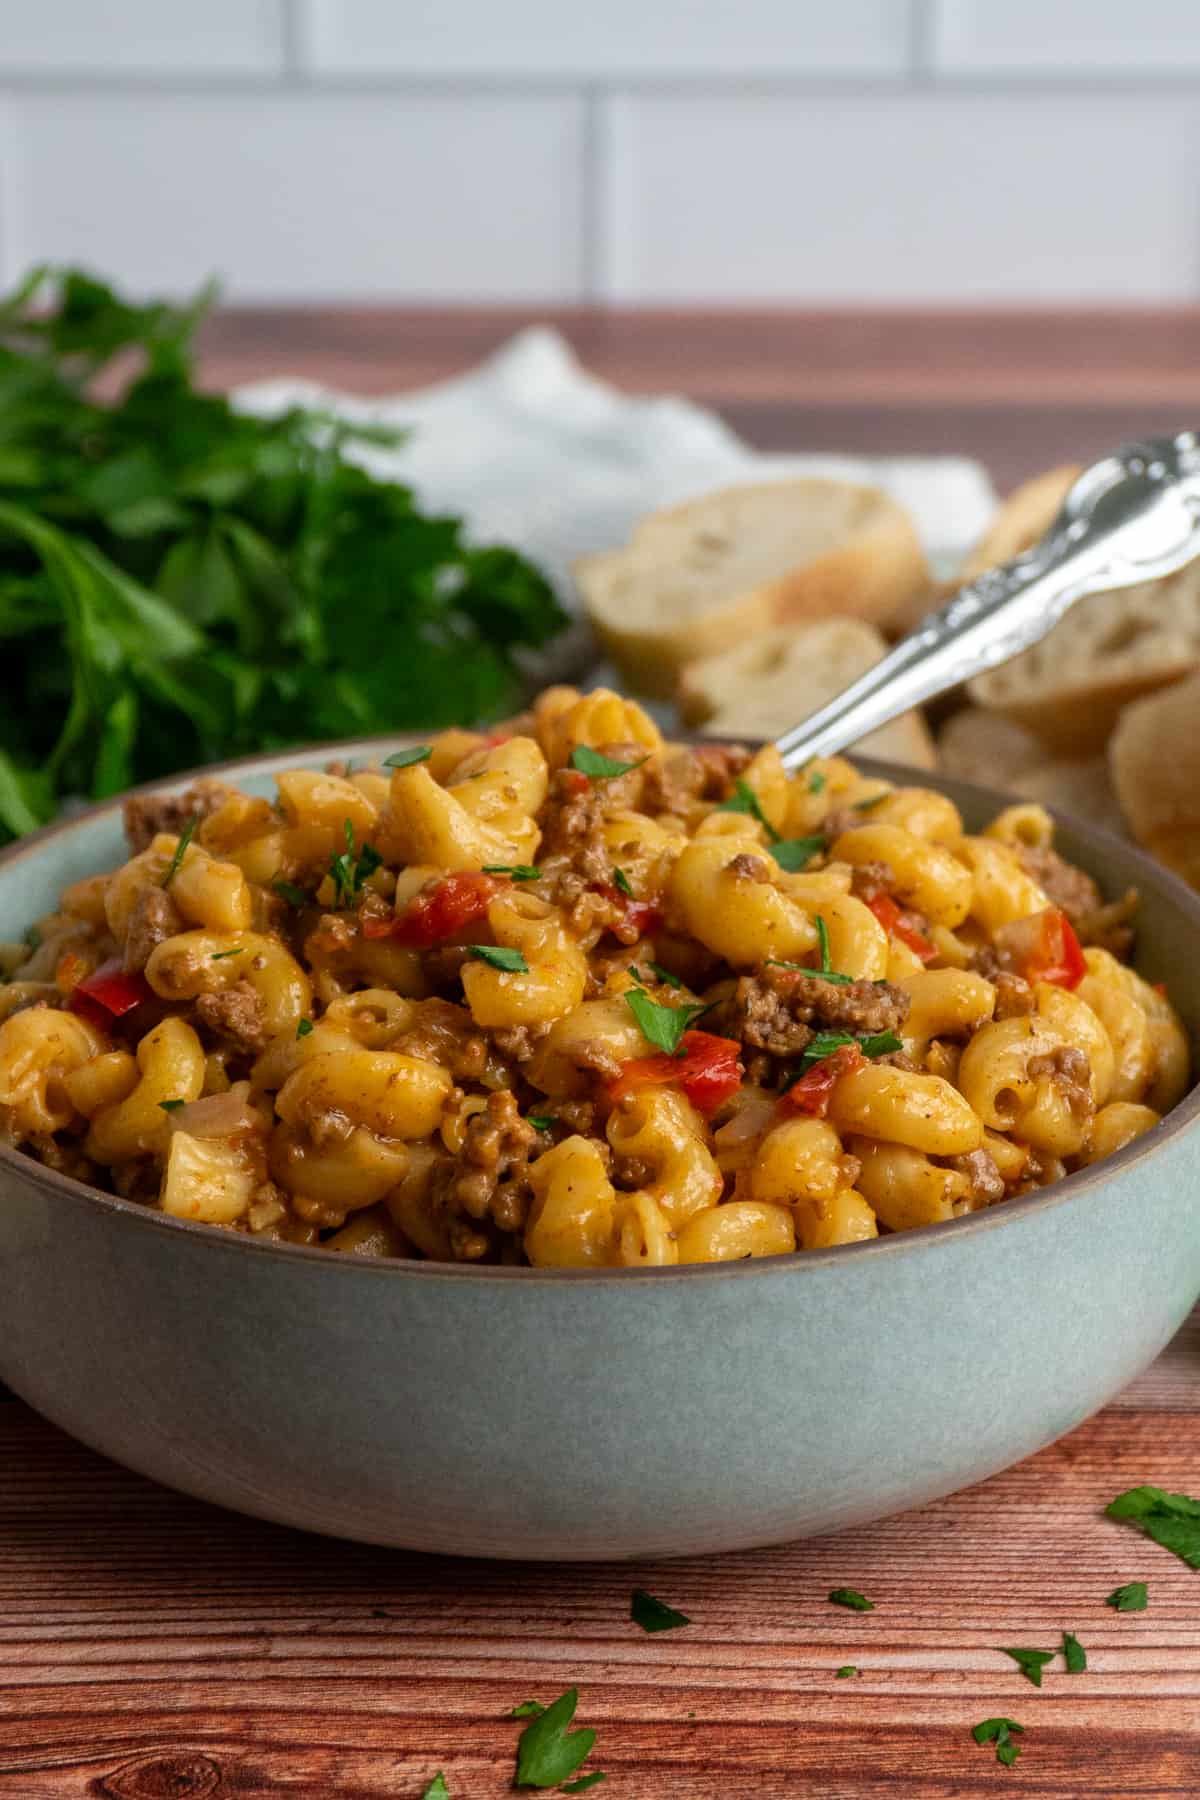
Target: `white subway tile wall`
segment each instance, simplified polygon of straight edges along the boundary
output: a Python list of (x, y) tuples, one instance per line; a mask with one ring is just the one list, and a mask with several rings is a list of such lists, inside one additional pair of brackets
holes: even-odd
[(365, 300), (860, 303), (1200, 300), (1200, 0), (841, 0), (825, 7), (796, 0), (614, 0), (588, 7), (549, 0), (60, 0), (0, 3), (0, 279), (9, 284), (38, 259), (76, 259), (143, 289), (186, 290), (215, 270), (238, 301)]

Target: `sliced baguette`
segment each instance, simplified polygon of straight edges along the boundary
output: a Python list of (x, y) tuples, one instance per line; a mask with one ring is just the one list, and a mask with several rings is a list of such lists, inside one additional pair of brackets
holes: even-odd
[[(774, 736), (801, 722), (877, 662), (887, 647), (878, 630), (857, 619), (836, 619), (794, 627), (775, 627), (740, 647), (686, 666), (679, 683), (679, 704), (684, 721), (718, 737)], [(933, 742), (919, 714), (908, 713), (855, 745), (860, 752), (928, 769), (934, 766)]]
[(1139, 700), (1123, 711), (1109, 747), (1109, 762), (1119, 802), (1135, 836), (1144, 847), (1195, 887), (1200, 887), (1200, 707), (1200, 673), (1185, 681)]
[(1105, 757), (1101, 756), (1073, 759), (1047, 757), (1044, 747), (1034, 735), (999, 715), (968, 707), (952, 716), (937, 737), (938, 766), (944, 773), (991, 786), (1000, 786), (1020, 796), (1118, 832), (1123, 831), (1123, 822)]
[(1082, 471), (1082, 465), (1068, 464), (1049, 469), (1012, 490), (999, 508), (988, 530), (968, 556), (959, 573), (959, 584), (1012, 559), (1031, 547), (1045, 534), (1054, 520), (1069, 490)]
[(931, 586), (929, 572), (915, 529), (905, 510), (881, 490), (832, 480), (807, 479), (730, 488), (649, 516), (637, 527), (627, 547), (578, 560), (575, 575), (597, 637), (632, 689), (670, 698), (686, 663), (735, 647), (771, 625), (834, 614), (885, 622)]

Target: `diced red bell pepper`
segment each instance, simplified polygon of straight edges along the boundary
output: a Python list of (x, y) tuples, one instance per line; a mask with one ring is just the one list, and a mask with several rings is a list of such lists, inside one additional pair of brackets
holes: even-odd
[(740, 1059), (741, 1045), (736, 1041), (698, 1030), (689, 1030), (682, 1035), (679, 1055), (660, 1054), (627, 1063), (609, 1090), (614, 1102), (644, 1086), (677, 1085), (697, 1111), (706, 1116), (714, 1112), (739, 1089), (744, 1072)]
[(1087, 965), (1077, 936), (1069, 920), (1060, 908), (1052, 906), (1000, 927), (995, 934), (996, 947), (1005, 954), (1016, 971), (1032, 984), (1041, 981), (1069, 989), (1076, 988), (1087, 972)]
[(560, 771), (560, 779), (563, 787), (569, 796), (580, 797), (590, 787), (590, 778), (584, 772), (568, 768)]
[(846, 1044), (816, 1063), (781, 1096), (779, 1102), (780, 1110), (824, 1118), (827, 1114), (834, 1087), (841, 1077), (865, 1065), (867, 1060), (857, 1044)]
[(484, 916), (490, 903), (506, 885), (505, 878), (476, 871), (460, 871), (446, 876), (431, 888), (416, 895), (401, 914), (388, 924), (386, 930), (379, 928), (383, 922), (370, 918), (363, 921), (363, 934), (368, 937), (391, 936), (402, 944), (426, 948), (445, 941)]
[(900, 906), (891, 895), (880, 891), (865, 902), (888, 934), (903, 943), (917, 955), (922, 962), (928, 962), (938, 955), (936, 947), (925, 935), (908, 923)]
[(125, 972), (120, 958), (112, 958), (102, 964), (91, 974), (73, 988), (68, 1003), (69, 1008), (94, 1022), (106, 1026), (152, 997), (152, 991), (142, 974)]
[(623, 925), (634, 930), (640, 938), (658, 929), (663, 923), (662, 911), (653, 903), (632, 898), (624, 894), (614, 884), (604, 884), (598, 889), (604, 896), (615, 904), (623, 907)]

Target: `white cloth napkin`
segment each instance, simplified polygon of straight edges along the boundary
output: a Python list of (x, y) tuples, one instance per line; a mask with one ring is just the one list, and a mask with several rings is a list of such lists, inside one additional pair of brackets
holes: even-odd
[(377, 474), (412, 485), (423, 508), (462, 516), (474, 540), (508, 543), (542, 565), (568, 606), (576, 603), (569, 568), (577, 555), (621, 545), (643, 513), (734, 482), (822, 474), (880, 486), (894, 495), (912, 514), (936, 573), (947, 573), (990, 521), (997, 497), (981, 465), (956, 457), (859, 458), (850, 456), (761, 454), (749, 448), (716, 415), (683, 399), (631, 397), (586, 372), (562, 337), (548, 328), (524, 329), (482, 364), (459, 377), (410, 394), (365, 400), (300, 381), (281, 379), (244, 386), (234, 396), (243, 409), (269, 415), (299, 404), (324, 407), (348, 419), (410, 428), (412, 434), (399, 449), (356, 448), (354, 456)]

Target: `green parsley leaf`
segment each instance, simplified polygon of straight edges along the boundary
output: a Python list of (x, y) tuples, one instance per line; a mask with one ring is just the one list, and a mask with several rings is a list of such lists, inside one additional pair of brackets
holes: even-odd
[(483, 865), (483, 872), (498, 874), (506, 874), (516, 881), (521, 882), (533, 881), (541, 878), (541, 870), (535, 866), (529, 865)]
[(1002, 1647), (1000, 1652), (1011, 1658), (1017, 1663), (1021, 1673), (1035, 1686), (1040, 1688), (1042, 1684), (1042, 1671), (1045, 1665), (1053, 1660), (1055, 1652), (1030, 1649)]
[(830, 1591), (828, 1598), (831, 1603), (853, 1610), (864, 1612), (876, 1609), (873, 1603), (857, 1590), (848, 1588), (836, 1588)]
[(770, 823), (763, 812), (757, 795), (744, 778), (738, 777), (735, 781), (733, 794), (716, 808), (717, 811), (748, 814), (756, 819), (766, 832), (769, 840), (774, 845), (781, 841), (780, 835)]
[(634, 891), (627, 875), (620, 867), (614, 867), (613, 872), (614, 883), (620, 892), (628, 897), (632, 898)]
[(819, 972), (823, 975), (828, 975), (832, 970), (828, 929), (826, 921), (818, 914), (815, 918), (814, 922), (817, 935), (820, 961), (819, 966)]
[(1013, 1766), (1022, 1749), (1012, 1738), (1011, 1733), (1024, 1734), (1024, 1727), (1011, 1719), (997, 1717), (984, 1720), (973, 1728), (972, 1735), (978, 1745), (983, 1745), (990, 1742), (995, 1744), (997, 1760), (1005, 1766)]
[[(902, 1041), (896, 1034), (887, 1031), (860, 1038), (849, 1032), (841, 1030), (830, 1030), (816, 1034), (802, 1055), (798, 1073), (803, 1073), (845, 1045), (857, 1044), (864, 1055), (871, 1058), (902, 1050)], [(784, 1086), (790, 1086), (796, 1075)]]
[(673, 989), (680, 990), (686, 986), (683, 980), (661, 965), (655, 962), (649, 962), (647, 965), (659, 981)]
[(547, 1115), (529, 1114), (526, 1121), (536, 1130), (541, 1131), (549, 1130), (557, 1121), (557, 1117), (553, 1115)]
[(890, 1030), (860, 1038), (860, 1048), (865, 1056), (872, 1058), (900, 1051), (903, 1047), (901, 1038)]
[(842, 1679), (857, 1676), (859, 1671), (856, 1665), (843, 1665), (836, 1670), (835, 1675), (837, 1679)]
[(187, 822), (180, 834), (174, 854), (160, 884), (163, 889), (167, 888), (181, 867), (188, 847), (200, 821), (198, 815), (193, 815)]
[(577, 1780), (563, 1785), (561, 1791), (566, 1794), (581, 1793), (595, 1786), (606, 1778), (603, 1771), (594, 1771)]
[(681, 1054), (681, 1039), (697, 1017), (710, 1010), (706, 1003), (687, 1004), (677, 1007), (663, 1005), (653, 1001), (643, 991), (629, 990), (624, 997), (642, 1032), (649, 1042), (670, 1055)]
[(374, 847), (363, 842), (356, 857), (353, 822), (348, 818), (344, 820), (345, 851), (331, 858), (329, 873), (335, 885), (335, 904), (345, 907), (357, 896), (367, 878), (382, 865), (382, 857)]
[(528, 1699), (513, 1707), (507, 1716), (512, 1720), (540, 1717), (547, 1709), (545, 1704), (535, 1699)]
[(501, 946), (489, 945), (470, 945), (465, 947), (468, 955), (497, 969), (508, 972), (529, 973), (529, 966), (521, 950)]
[(397, 751), (384, 758), (382, 766), (393, 769), (399, 769), (429, 761), (432, 755), (432, 747), (428, 745), (419, 745)]
[(643, 765), (649, 758), (648, 754), (632, 762), (623, 762), (603, 755), (588, 746), (581, 745), (575, 747), (570, 756), (570, 764), (576, 770), (586, 775), (593, 781), (612, 779), (626, 774)]
[(310, 1018), (304, 1017), (299, 1020), (296, 1030), (296, 1039), (303, 1039), (314, 1030), (313, 1022)]
[(1062, 1649), (1067, 1672), (1072, 1673), (1084, 1672), (1087, 1668), (1087, 1658), (1085, 1650), (1074, 1634), (1064, 1631)]
[(578, 1690), (571, 1687), (525, 1728), (518, 1742), (515, 1781), (517, 1787), (549, 1788), (559, 1786), (580, 1766), (592, 1749), (597, 1734), (591, 1729), (568, 1731), (578, 1703)]
[(422, 1793), (421, 1800), (451, 1800), (450, 1793), (443, 1774), (440, 1770)]
[(770, 852), (780, 867), (789, 872), (798, 872), (804, 870), (816, 855), (826, 848), (826, 839), (822, 834), (794, 839), (777, 839), (770, 844)]
[(1136, 1524), (1149, 1537), (1178, 1556), (1193, 1569), (1200, 1569), (1200, 1502), (1185, 1495), (1169, 1493), (1151, 1485), (1144, 1485), (1122, 1492), (1106, 1509), (1107, 1516)]
[(238, 956), (245, 953), (244, 947), (237, 947), (232, 949), (211, 954), (210, 960), (222, 960)]
[(185, 1102), (182, 1098), (163, 1100), (158, 1103), (161, 1109), (167, 1112), (172, 1112), (184, 1106)]
[(631, 1597), (630, 1618), (649, 1634), (675, 1629), (690, 1624), (690, 1618), (641, 1589), (633, 1589)]
[(1146, 1610), (1148, 1605), (1148, 1590), (1146, 1582), (1132, 1582), (1116, 1588), (1106, 1599), (1105, 1604), (1120, 1612), (1130, 1612)]
[(825, 774), (818, 770), (813, 770), (808, 774), (807, 791), (813, 794), (818, 794), (824, 790), (827, 780)]
[(888, 791), (884, 791), (857, 802), (853, 803), (853, 810), (864, 812), (872, 810), (888, 798)]
[(272, 882), (273, 891), (285, 900), (290, 905), (298, 908), (309, 904), (311, 897), (305, 890), (294, 884), (283, 880), (277, 880)]
[(768, 959), (764, 967), (778, 967), (797, 971), (813, 977), (823, 979), (834, 984), (848, 984), (854, 981), (854, 977), (827, 969), (815, 969), (803, 964), (779, 959)]

